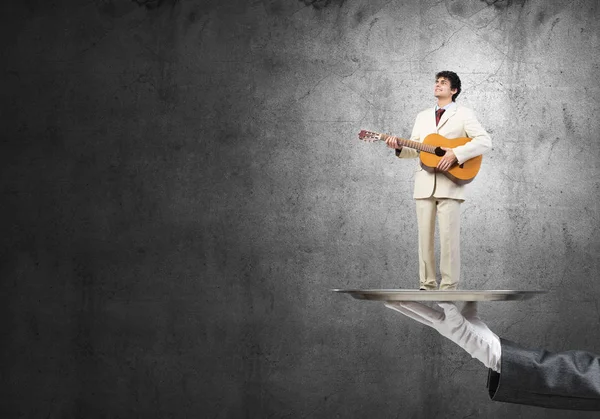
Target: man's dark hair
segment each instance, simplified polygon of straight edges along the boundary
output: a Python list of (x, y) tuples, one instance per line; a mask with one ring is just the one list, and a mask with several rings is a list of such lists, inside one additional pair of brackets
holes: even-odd
[(461, 91), (461, 83), (460, 79), (457, 74), (451, 71), (441, 71), (436, 74), (435, 79), (444, 78), (449, 80), (451, 90), (456, 88), (457, 92), (452, 96), (452, 101), (455, 101)]

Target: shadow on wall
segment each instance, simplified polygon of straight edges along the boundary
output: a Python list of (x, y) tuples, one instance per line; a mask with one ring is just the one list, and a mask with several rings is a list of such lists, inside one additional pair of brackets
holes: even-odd
[(131, 0), (136, 3), (140, 6), (144, 6), (148, 9), (155, 9), (162, 6), (163, 5), (170, 4), (172, 8), (173, 6), (174, 8), (175, 4), (179, 2), (179, 0)]
[[(330, 5), (337, 5), (341, 7), (344, 4), (345, 0), (301, 0), (304, 4), (308, 6), (312, 6), (316, 9), (321, 9), (326, 7)], [(510, 6), (513, 2), (513, 0), (479, 0), (485, 3), (489, 6), (504, 7)], [(158, 2), (159, 4), (163, 2), (163, 0), (133, 0), (140, 4), (143, 3), (154, 3)], [(517, 3), (522, 5), (528, 0), (518, 0)], [(172, 2), (175, 2), (179, 0), (169, 0)]]
[(312, 6), (316, 9), (321, 9), (326, 7), (330, 5), (330, 4), (334, 5), (338, 5), (341, 7), (345, 1), (346, 0), (301, 0), (304, 4), (308, 6)]

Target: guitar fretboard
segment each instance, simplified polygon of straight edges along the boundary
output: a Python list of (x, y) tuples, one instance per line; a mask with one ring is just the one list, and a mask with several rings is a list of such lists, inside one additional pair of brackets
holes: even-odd
[(381, 134), (381, 141), (385, 141), (390, 138), (397, 140), (400, 145), (404, 147), (408, 147), (429, 153), (435, 154), (436, 147), (431, 145), (427, 145), (422, 143), (401, 138), (385, 134)]

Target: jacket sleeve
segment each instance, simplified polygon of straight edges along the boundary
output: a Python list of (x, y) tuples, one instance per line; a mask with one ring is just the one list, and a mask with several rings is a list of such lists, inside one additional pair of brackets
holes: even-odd
[(584, 351), (569, 351), (557, 353), (553, 353), (543, 350), (531, 350), (521, 348), (514, 343), (501, 338), (502, 352), (500, 374), (489, 369), (488, 380), (488, 391), (492, 400), (497, 401), (538, 406), (549, 408), (579, 410), (600, 410), (600, 356)]
[(492, 148), (492, 143), (491, 138), (487, 132), (478, 121), (473, 111), (467, 108), (463, 108), (465, 113), (464, 118), (464, 128), (467, 136), (473, 140), (464, 145), (454, 148), (453, 151), (457, 158), (459, 165), (474, 157), (484, 154)]
[[(407, 147), (402, 147), (402, 150), (396, 150), (395, 153), (396, 157), (403, 158), (416, 158), (420, 155), (417, 150)], [(412, 132), (410, 139), (412, 141), (421, 141), (418, 127), (419, 123), (420, 114), (418, 114)]]

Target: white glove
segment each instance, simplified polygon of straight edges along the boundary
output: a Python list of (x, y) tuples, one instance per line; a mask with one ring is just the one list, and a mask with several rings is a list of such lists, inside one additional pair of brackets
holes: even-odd
[(466, 302), (460, 313), (454, 303), (438, 303), (443, 312), (437, 310), (416, 302), (389, 302), (384, 305), (437, 330), (443, 336), (451, 340), (460, 346), (474, 358), (478, 359), (487, 367), (500, 373), (501, 347), (500, 339), (477, 317), (477, 307), (476, 302)]

